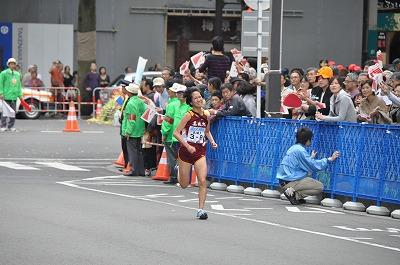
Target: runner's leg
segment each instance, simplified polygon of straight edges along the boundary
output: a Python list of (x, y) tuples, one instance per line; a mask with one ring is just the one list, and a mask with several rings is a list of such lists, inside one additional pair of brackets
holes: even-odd
[(191, 175), (190, 177), (190, 172), (192, 165), (189, 163), (185, 162), (180, 159), (178, 159), (179, 170), (178, 179), (179, 183), (182, 188), (184, 188), (189, 187)]
[(197, 161), (195, 162), (194, 166), (197, 176), (199, 188), (199, 194), (198, 192), (199, 200), (199, 209), (203, 209), (205, 204), (207, 188), (206, 184), (207, 170), (206, 157), (202, 157)]

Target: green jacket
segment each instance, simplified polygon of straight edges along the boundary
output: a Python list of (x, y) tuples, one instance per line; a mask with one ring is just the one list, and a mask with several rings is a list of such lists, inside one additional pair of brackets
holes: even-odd
[(173, 133), (175, 128), (173, 126), (175, 113), (178, 108), (180, 104), (180, 100), (176, 98), (170, 98), (167, 104), (166, 109), (165, 116), (164, 120), (161, 125), (161, 132), (162, 134), (165, 138), (165, 142), (177, 142), (177, 141), (174, 136), (173, 138)]
[(185, 115), (188, 111), (192, 110), (192, 107), (189, 105), (185, 103), (181, 103), (178, 107), (177, 111), (175, 113), (173, 126), (174, 130), (175, 132), (175, 130), (178, 126)]
[(122, 131), (122, 136), (137, 137), (142, 137), (144, 133), (145, 127), (145, 121), (140, 118), (146, 110), (146, 106), (144, 102), (137, 96), (133, 96), (128, 102), (123, 112)]
[(11, 71), (11, 69), (6, 69), (0, 73), (0, 95), (2, 95), (3, 96), (5, 100), (15, 100), (23, 96), (22, 89), (20, 73), (16, 71)]

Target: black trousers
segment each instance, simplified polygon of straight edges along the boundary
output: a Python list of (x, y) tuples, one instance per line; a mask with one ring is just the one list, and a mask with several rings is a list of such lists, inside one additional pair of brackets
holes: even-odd
[(128, 138), (127, 139), (127, 144), (129, 157), (129, 161), (132, 165), (133, 169), (132, 175), (139, 176), (145, 176), (144, 167), (143, 153), (142, 148), (141, 137), (130, 137)]
[(127, 138), (125, 136), (121, 136), (121, 144), (124, 160), (125, 163), (124, 167), (126, 167), (129, 161), (129, 157), (127, 145)]

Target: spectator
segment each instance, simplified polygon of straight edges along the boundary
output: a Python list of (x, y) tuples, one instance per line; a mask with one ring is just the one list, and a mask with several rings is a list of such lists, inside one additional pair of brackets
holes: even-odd
[(294, 92), (289, 86), (285, 86), (285, 85), (287, 82), (286, 78), (285, 77), (284, 73), (281, 73), (280, 78), (281, 76), (281, 83), (280, 81), (281, 89), (281, 100), (283, 103), (284, 98), (289, 94), (293, 92)]
[(249, 83), (243, 80), (244, 81), (240, 81), (237, 90), (237, 92), (241, 97), (247, 109), (251, 114), (254, 117), (256, 117), (257, 108), (256, 105), (256, 101), (254, 95), (256, 91), (256, 87), (255, 87)]
[(125, 74), (129, 74), (133, 73), (133, 71), (132, 67), (128, 66), (124, 68), (124, 72)]
[(358, 88), (360, 92), (361, 90), (361, 84), (367, 81), (368, 79), (369, 81), (368, 73), (364, 72), (361, 72), (358, 76), (357, 80), (358, 84)]
[(297, 119), (299, 120), (306, 119), (306, 117), (305, 113), (308, 108), (307, 102), (304, 98), (310, 98), (311, 94), (312, 84), (306, 79), (308, 78), (303, 78), (300, 83), (300, 88), (295, 92), (303, 99), (302, 102), (302, 106), (299, 108), (292, 109), (292, 119)]
[(211, 54), (207, 55), (204, 64), (199, 67), (199, 72), (203, 72), (207, 71), (207, 75), (208, 79), (214, 77), (218, 77), (221, 81), (226, 79), (226, 72), (230, 70), (231, 62), (229, 58), (223, 54), (224, 48), (224, 42), (222, 36), (217, 36), (212, 39), (212, 47)]
[(42, 81), (43, 80), (41, 80), (37, 77), (37, 73), (33, 68), (30, 73), (31, 73), (31, 75), (28, 85), (28, 87), (44, 87), (44, 85)]
[(328, 60), (324, 59), (322, 59), (321, 61), (320, 59), (319, 66), (321, 68), (327, 66), (328, 66)]
[(319, 113), (316, 114), (316, 119), (325, 121), (330, 122), (338, 122), (342, 121), (355, 122), (357, 121), (357, 117), (355, 108), (352, 100), (348, 94), (344, 90), (344, 81), (343, 77), (333, 77), (330, 83), (330, 89), (333, 94), (330, 99), (330, 111), (328, 116), (323, 115)]
[(72, 83), (73, 79), (73, 76), (72, 76), (70, 67), (67, 64), (64, 68), (63, 79), (64, 77), (64, 83), (65, 87), (74, 87), (73, 82)]
[(212, 109), (217, 110), (221, 110), (224, 104), (223, 103), (223, 99), (222, 95), (220, 91), (216, 91), (212, 93), (211, 99), (211, 103)]
[(154, 102), (155, 91), (154, 93), (153, 88), (153, 81), (150, 80), (144, 77), (143, 77), (141, 85), (141, 89), (142, 95), (150, 99), (150, 100)]
[[(15, 112), (16, 108), (17, 99), (23, 99), (21, 79), (21, 75), (16, 69), (17, 63), (14, 58), (9, 58), (7, 62), (8, 69), (4, 70), (0, 73), (0, 99), (7, 103)], [(8, 117), (1, 113), (1, 126), (0, 131), (4, 132), (8, 130), (13, 132), (17, 130), (14, 128), (15, 122), (15, 117)], [(7, 118), (9, 119), (7, 125)]]
[[(333, 76), (333, 72), (331, 68), (327, 66), (320, 68), (317, 74), (318, 82), (318, 86), (311, 89), (311, 97), (309, 98), (305, 97), (301, 99), (308, 101), (307, 102), (309, 106), (304, 108), (307, 113), (308, 119), (315, 119), (315, 115), (318, 105), (319, 112), (323, 115), (329, 115), (330, 107), (330, 99), (332, 95), (329, 86), (330, 85), (329, 81)], [(321, 103), (325, 105), (323, 109)]]
[(206, 101), (205, 108), (207, 109), (211, 108), (211, 96), (214, 92), (219, 91), (220, 91), (221, 84), (221, 80), (217, 77), (213, 77), (208, 80), (208, 84), (207, 89), (206, 89), (204, 94), (204, 98)]
[(29, 85), (31, 77), (31, 71), (34, 70), (34, 65), (30, 65), (29, 67), (28, 65), (27, 72), (23, 75), (22, 82), (23, 87), (29, 87)]
[(79, 87), (80, 81), (79, 74), (78, 76), (78, 71), (73, 71), (72, 77), (73, 76), (72, 82), (73, 86), (74, 87)]
[(141, 139), (144, 134), (145, 126), (145, 122), (141, 118), (146, 109), (146, 106), (142, 100), (138, 96), (139, 90), (140, 90), (139, 86), (133, 83), (128, 84), (130, 85), (124, 88), (124, 93), (128, 95), (131, 98), (127, 104), (124, 110), (124, 114), (122, 124), (122, 135), (127, 138), (127, 146), (129, 161), (133, 167), (133, 171), (127, 176), (144, 176), (144, 163), (143, 158), (142, 143)]
[(170, 175), (169, 180), (164, 184), (175, 184), (178, 182), (177, 177), (176, 164), (177, 166), (177, 158), (179, 146), (179, 142), (173, 135), (175, 129), (174, 124), (179, 125), (175, 123), (175, 113), (178, 109), (181, 103), (180, 99), (177, 98), (178, 89), (184, 90), (180, 88), (184, 86), (174, 82), (173, 86), (168, 89), (169, 99), (166, 109), (165, 116), (161, 126), (162, 140), (164, 144), (167, 155), (167, 161), (169, 168)]
[(313, 135), (312, 131), (307, 128), (300, 128), (296, 133), (296, 144), (289, 148), (281, 163), (277, 173), (277, 178), (283, 190), (283, 193), (293, 206), (301, 203), (305, 203), (304, 198), (308, 196), (318, 196), (322, 194), (323, 190), (323, 184), (317, 180), (313, 179), (310, 174), (313, 172), (320, 171), (328, 167), (328, 162), (334, 162), (339, 156), (339, 152), (335, 151), (330, 158), (324, 158), (319, 160), (315, 159), (317, 154), (316, 151), (312, 151), (311, 155), (307, 152), (306, 148), (310, 146)]
[(368, 68), (376, 63), (375, 60), (367, 60), (364, 64), (363, 70), (364, 72), (368, 72)]
[(290, 75), (290, 84), (289, 89), (293, 91), (296, 91), (300, 89), (300, 82), (302, 77), (299, 71), (293, 71)]
[(392, 101), (393, 105), (392, 105), (389, 113), (389, 117), (391, 118), (393, 122), (398, 123), (400, 123), (400, 84), (397, 84), (393, 91), (394, 92), (390, 91), (390, 87), (386, 84), (382, 84), (381, 86), (382, 92), (383, 94), (387, 95), (390, 100)]
[(394, 72), (400, 72), (400, 58), (396, 58), (392, 63)]
[(358, 115), (360, 114), (360, 110), (359, 107), (363, 98), (362, 94), (360, 93), (354, 97), (354, 103), (356, 111), (357, 116)]
[(52, 66), (49, 72), (51, 76), (51, 86), (54, 87), (64, 87), (64, 82), (63, 84), (64, 78), (62, 72), (62, 63), (59, 61), (55, 61)]
[(372, 85), (373, 81), (370, 79), (361, 84), (361, 92), (364, 98), (360, 104), (360, 113), (358, 116), (359, 121), (371, 123), (376, 124), (389, 124), (392, 122), (388, 114), (388, 109), (384, 101), (380, 98), (376, 96), (374, 90), (373, 92)]
[(348, 73), (345, 78), (344, 83), (345, 87), (345, 91), (349, 94), (352, 100), (354, 100), (354, 97), (360, 93), (358, 85), (358, 77), (356, 73)]
[(153, 87), (155, 91), (154, 101), (157, 108), (159, 108), (159, 110), (165, 110), (167, 103), (169, 98), (167, 90), (165, 87), (165, 82), (163, 78), (158, 77), (153, 79)]
[(100, 87), (108, 87), (110, 83), (110, 78), (105, 67), (103, 66), (99, 68), (99, 72), (100, 82), (99, 81)]
[[(96, 63), (92, 62), (90, 65), (90, 72), (86, 75), (84, 80), (83, 82), (87, 92), (91, 93), (94, 89), (100, 86), (100, 77), (98, 73), (97, 72), (97, 67)], [(97, 101), (99, 99), (100, 91), (98, 90), (96, 91), (95, 92), (95, 100)]]
[(318, 86), (317, 77), (316, 79), (317, 75), (318, 69), (314, 67), (311, 67), (306, 69), (306, 77), (309, 83), (310, 82), (312, 86), (312, 88)]
[(164, 67), (162, 71), (162, 75), (161, 76), (164, 80), (165, 83), (167, 83), (167, 81), (172, 80), (174, 75), (174, 71), (170, 68), (168, 67)]
[(396, 72), (391, 76), (391, 80), (390, 78), (392, 85), (392, 87), (395, 87), (400, 84), (400, 72)]
[(232, 85), (228, 83), (226, 83), (221, 86), (221, 91), (224, 99), (224, 103), (225, 103), (224, 109), (218, 111), (211, 109), (210, 112), (211, 115), (216, 115), (217, 117), (232, 116), (251, 116), (251, 114), (246, 107), (242, 99), (234, 90)]

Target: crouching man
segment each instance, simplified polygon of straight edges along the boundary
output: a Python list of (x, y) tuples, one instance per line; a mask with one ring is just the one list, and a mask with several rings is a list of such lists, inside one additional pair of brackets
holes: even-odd
[(313, 135), (312, 131), (307, 128), (300, 128), (296, 134), (296, 144), (289, 148), (281, 163), (277, 173), (277, 178), (279, 181), (285, 195), (292, 205), (297, 205), (304, 202), (305, 197), (314, 195), (315, 196), (321, 195), (323, 191), (323, 184), (317, 180), (311, 178), (312, 172), (319, 171), (326, 169), (328, 165), (328, 162), (334, 162), (339, 156), (339, 152), (335, 151), (330, 158), (315, 159), (317, 152), (312, 150), (311, 156), (305, 148), (310, 146)]

